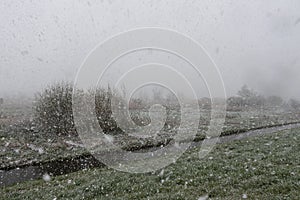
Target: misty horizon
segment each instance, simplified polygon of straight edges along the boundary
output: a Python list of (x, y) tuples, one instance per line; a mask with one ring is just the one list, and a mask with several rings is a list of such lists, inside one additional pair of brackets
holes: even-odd
[(282, 2), (276, 1), (271, 4), (267, 1), (239, 2), (224, 3), (220, 2), (175, 2), (166, 1), (156, 4), (151, 2), (129, 1), (124, 5), (122, 1), (94, 1), (84, 2), (78, 1), (61, 3), (57, 2), (18, 2), (10, 1), (2, 3), (0, 10), (2, 28), (0, 46), (1, 51), (0, 68), (0, 96), (32, 95), (54, 82), (66, 81), (73, 82), (76, 74), (84, 59), (95, 46), (111, 36), (127, 30), (147, 26), (164, 27), (179, 31), (193, 38), (203, 46), (217, 65), (224, 81), (227, 96), (233, 96), (245, 84), (256, 91), (267, 96), (274, 95), (281, 96), (286, 99), (291, 98), (300, 98), (300, 94), (296, 86), (300, 84), (300, 63), (299, 59), (300, 45), (300, 5), (293, 1)]

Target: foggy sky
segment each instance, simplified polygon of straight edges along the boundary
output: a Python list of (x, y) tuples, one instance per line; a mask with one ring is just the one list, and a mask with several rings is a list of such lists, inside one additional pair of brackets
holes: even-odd
[(68, 80), (72, 82), (78, 69), (89, 52), (98, 44), (113, 35), (133, 28), (154, 26), (173, 29), (188, 35), (203, 45), (219, 68), (225, 84), (227, 95), (233, 95), (244, 84), (248, 84), (251, 88), (268, 95), (281, 95), (287, 98), (294, 97), (300, 98), (300, 59), (300, 0), (217, 1), (189, 1), (179, 0), (149, 1), (137, 0), (133, 1), (115, 0), (95, 0), (85, 1), (81, 0), (69, 1), (25, 1), (0, 1), (0, 95), (23, 94), (32, 94), (54, 81)]

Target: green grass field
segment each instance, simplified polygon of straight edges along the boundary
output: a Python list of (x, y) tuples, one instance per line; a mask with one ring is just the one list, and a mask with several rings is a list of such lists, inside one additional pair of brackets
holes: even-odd
[[(3, 128), (0, 128), (0, 169), (10, 169), (34, 163), (41, 163), (62, 158), (69, 158), (88, 153), (85, 149), (81, 147), (82, 142), (79, 137), (57, 136), (56, 134), (39, 131), (36, 127), (32, 131), (30, 123), (15, 121), (17, 122), (8, 122), (8, 124), (3, 124), (0, 119), (0, 127), (2, 123)], [(251, 112), (227, 112), (226, 121), (224, 125), (222, 135), (229, 135), (253, 129), (294, 122), (299, 122), (299, 113), (276, 113), (264, 111), (264, 112), (253, 111)], [(136, 139), (122, 138), (121, 139), (124, 147), (136, 148), (141, 146), (145, 143), (152, 145), (160, 141), (154, 141), (142, 142)], [(200, 124), (198, 132), (195, 138), (195, 141), (204, 140), (208, 125), (204, 123)], [(203, 122), (207, 122), (209, 118), (208, 114), (204, 112)], [(12, 113), (6, 113), (7, 117)], [(195, 120), (191, 118), (191, 124)], [(21, 116), (26, 115), (21, 112)]]
[(264, 136), (244, 139), (239, 141), (235, 141), (219, 145), (204, 159), (200, 160), (197, 153), (199, 149), (198, 147), (188, 151), (175, 163), (167, 167), (162, 171), (144, 174), (132, 174), (121, 172), (106, 168), (92, 169), (56, 177), (52, 177), (50, 181), (39, 180), (22, 183), (9, 187), (0, 188), (1, 198), (4, 199), (196, 199), (207, 196), (211, 199), (299, 199), (300, 193), (300, 129), (296, 129), (279, 132), (271, 136)]

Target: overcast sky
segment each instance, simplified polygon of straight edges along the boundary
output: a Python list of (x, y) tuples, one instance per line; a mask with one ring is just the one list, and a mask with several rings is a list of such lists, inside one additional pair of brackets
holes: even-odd
[(14, 1), (10, 0), (0, 2), (0, 96), (10, 94), (32, 94), (54, 81), (68, 80), (72, 82), (79, 67), (89, 52), (98, 44), (113, 35), (134, 28), (149, 26), (161, 27), (173, 29), (188, 35), (203, 45), (220, 69), (228, 95), (234, 94), (243, 84), (247, 84), (252, 88), (267, 95), (279, 94), (285, 97), (300, 97), (300, 0), (214, 1), (162, 0), (164, 1), (122, 0), (94, 0), (86, 1), (82, 0), (66, 1), (58, 0), (46, 1)]

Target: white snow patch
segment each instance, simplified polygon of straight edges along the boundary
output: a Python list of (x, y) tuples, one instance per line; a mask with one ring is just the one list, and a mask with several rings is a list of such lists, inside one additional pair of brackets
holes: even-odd
[(65, 141), (66, 144), (73, 146), (80, 147), (85, 147), (81, 144), (79, 144), (72, 141)]
[(51, 180), (51, 179), (50, 175), (46, 174), (43, 175), (43, 180), (47, 182)]
[(114, 137), (110, 135), (105, 134), (105, 138), (108, 142), (113, 143), (114, 139)]
[(207, 200), (208, 198), (208, 194), (206, 194), (198, 198), (198, 200)]
[(180, 149), (180, 146), (178, 142), (175, 142), (174, 146), (176, 147), (174, 148)]
[(163, 168), (159, 174), (159, 176), (163, 176), (164, 174), (164, 170)]
[(43, 148), (38, 148), (38, 152), (39, 154), (43, 154), (44, 152)]
[(27, 144), (27, 147), (34, 151), (36, 151), (40, 154), (43, 154), (44, 152), (43, 148), (35, 146), (36, 145), (31, 144)]

